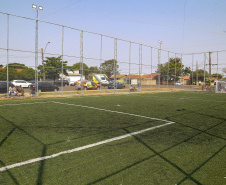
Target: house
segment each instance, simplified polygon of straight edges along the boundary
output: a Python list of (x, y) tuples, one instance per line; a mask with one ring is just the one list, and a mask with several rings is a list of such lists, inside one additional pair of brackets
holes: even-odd
[(217, 81), (217, 77), (211, 77), (211, 85), (213, 86), (216, 81)]
[(137, 85), (139, 81), (139, 75), (128, 75), (124, 78), (126, 83), (127, 84)]
[(183, 85), (191, 85), (191, 80), (190, 75), (185, 75), (187, 76), (181, 76), (179, 77), (179, 81), (183, 83)]
[(79, 70), (73, 70), (75, 71), (68, 70), (66, 71), (68, 75), (67, 76), (63, 74), (63, 75), (61, 74), (59, 75), (61, 79), (62, 77), (64, 80), (68, 80), (70, 85), (71, 84), (72, 84), (79, 80), (81, 80), (82, 77), (82, 80), (85, 80), (85, 76), (83, 74), (83, 77), (80, 73), (79, 75)]
[(158, 78), (158, 73), (151, 73), (153, 74), (143, 75), (141, 76), (142, 80), (142, 85), (156, 85), (156, 82)]
[[(116, 75), (116, 82), (117, 81), (122, 83), (125, 84), (126, 82), (125, 77), (128, 75), (122, 74), (123, 75), (120, 74), (118, 75)], [(115, 78), (113, 74), (109, 79), (112, 80), (114, 80)]]
[(158, 76), (158, 73), (151, 73), (153, 74), (143, 75), (129, 75), (125, 77), (125, 78), (127, 82), (127, 84), (132, 84), (137, 85), (139, 81), (140, 80), (141, 80), (141, 84), (144, 85), (156, 85), (156, 81)]

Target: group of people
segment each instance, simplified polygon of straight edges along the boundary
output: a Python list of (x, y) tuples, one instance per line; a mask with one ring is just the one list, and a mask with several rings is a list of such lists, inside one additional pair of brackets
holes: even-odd
[(22, 86), (21, 85), (18, 87), (14, 86), (10, 86), (9, 89), (9, 96), (13, 95), (16, 96), (20, 96), (18, 95), (24, 96), (24, 90)]

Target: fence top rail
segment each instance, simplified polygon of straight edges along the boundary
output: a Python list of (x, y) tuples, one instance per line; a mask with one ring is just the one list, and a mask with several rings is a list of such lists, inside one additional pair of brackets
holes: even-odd
[[(83, 30), (76, 28), (63, 25), (59, 24), (46, 21), (40, 20), (38, 20), (39, 22), (42, 22), (47, 24), (51, 24), (53, 25), (62, 27), (75, 30), (82, 32), (93, 34), (106, 37), (109, 38), (116, 39), (121, 41), (126, 42), (133, 44), (141, 45), (147, 47), (151, 47), (149, 48), (159, 50), (159, 48), (144, 44), (137, 42), (127, 40), (103, 34), (89, 31)], [(191, 53), (178, 53), (171, 51), (162, 49), (160, 50), (165, 52), (172, 53), (173, 53), (177, 55), (187, 55), (200, 54), (212, 52), (212, 53), (221, 52), (226, 52), (226, 50), (216, 51), (203, 52)], [(37, 21), (37, 20), (37, 19), (31, 18), (26, 17), (13, 14), (2, 12), (0, 12), (0, 14), (8, 15), (21, 18), (30, 20), (35, 21)]]

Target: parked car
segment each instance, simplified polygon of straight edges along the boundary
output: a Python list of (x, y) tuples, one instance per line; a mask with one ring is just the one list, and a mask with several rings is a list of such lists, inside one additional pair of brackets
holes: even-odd
[(117, 89), (121, 89), (125, 88), (125, 85), (119, 82), (116, 83), (116, 84), (113, 82), (112, 82), (108, 85), (108, 89), (114, 89), (116, 85)]
[(20, 84), (23, 88), (27, 88), (32, 84), (24, 80), (13, 80), (11, 83), (15, 86), (20, 86)]
[[(55, 85), (50, 84), (49, 82), (38, 82), (38, 90), (39, 92), (54, 91), (58, 91), (59, 89), (59, 87)], [(35, 83), (34, 83), (30, 85), (30, 90), (35, 91)]]
[[(7, 87), (7, 81), (0, 81), (0, 93), (7, 93), (8, 92)], [(13, 83), (9, 82), (9, 87), (13, 85), (11, 84)]]
[[(54, 82), (54, 85), (61, 86), (62, 84), (62, 80), (58, 80)], [(63, 80), (63, 86), (67, 85), (68, 86), (69, 86), (69, 82), (67, 80)]]
[(183, 83), (181, 82), (176, 82), (175, 85), (183, 85)]
[(76, 82), (70, 82), (70, 86), (75, 86), (76, 84)]
[(76, 82), (76, 86), (78, 90), (82, 90), (80, 89), (87, 90), (100, 90), (101, 85), (97, 83), (93, 82), (95, 81), (83, 80), (84, 81), (79, 80)]

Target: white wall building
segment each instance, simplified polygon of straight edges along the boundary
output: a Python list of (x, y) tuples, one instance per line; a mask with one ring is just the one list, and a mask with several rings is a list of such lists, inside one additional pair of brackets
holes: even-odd
[(80, 73), (79, 75), (79, 70), (71, 71), (67, 70), (68, 76), (67, 76), (63, 74), (64, 75), (61, 74), (59, 75), (61, 79), (62, 77), (64, 80), (68, 80), (70, 85), (74, 84), (76, 81), (81, 80), (82, 77), (82, 80), (85, 80), (85, 76), (83, 74), (83, 77)]

